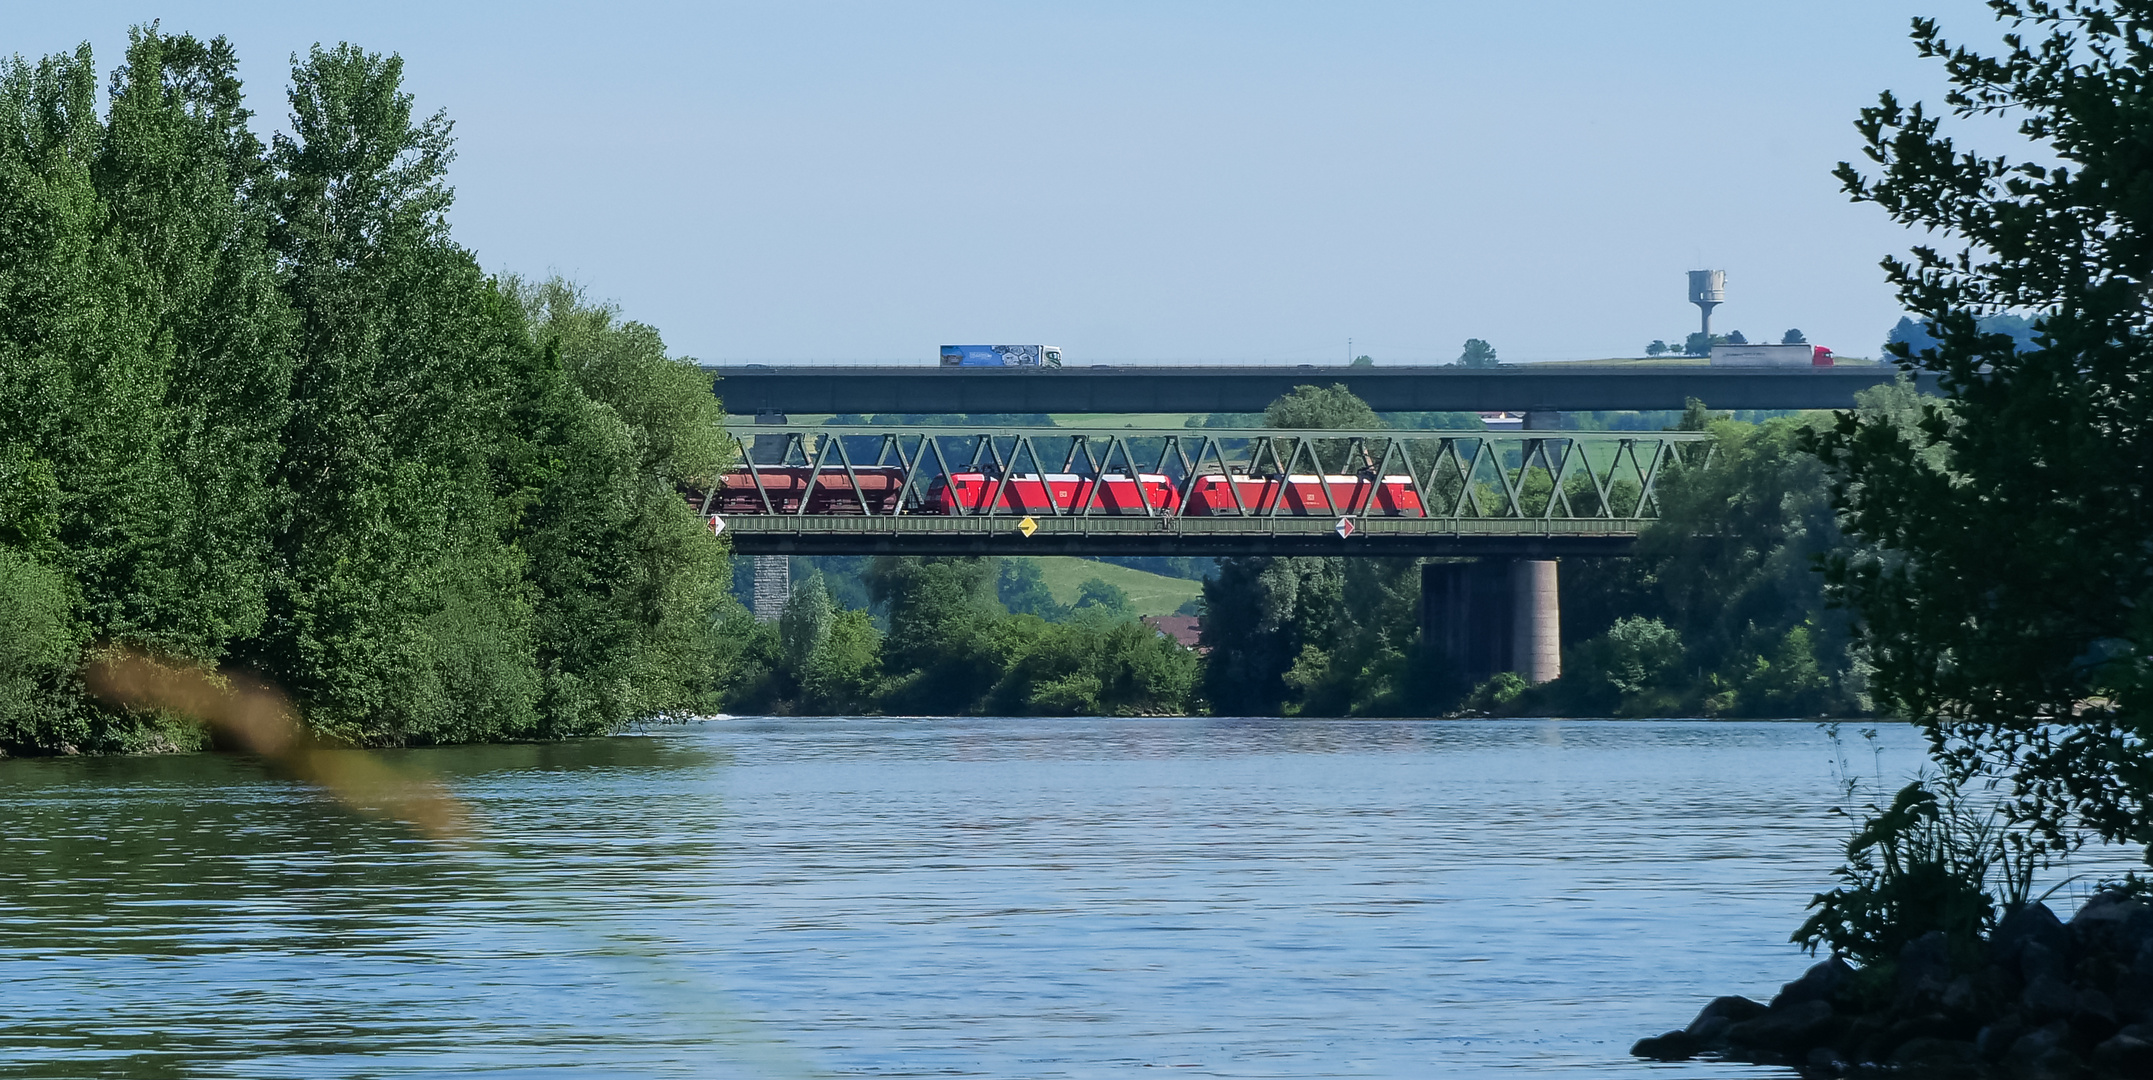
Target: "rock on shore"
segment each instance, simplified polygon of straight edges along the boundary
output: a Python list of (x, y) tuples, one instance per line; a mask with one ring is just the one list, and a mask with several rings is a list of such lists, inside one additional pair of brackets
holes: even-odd
[(1938, 1075), (2050, 1078), (2111, 1077), (2153, 1080), (2153, 905), (2118, 893), (2101, 893), (2064, 925), (2045, 904), (2035, 903), (2004, 918), (1975, 961), (1954, 961), (1944, 935), (1935, 932), (1906, 945), (1890, 972), (1862, 973), (1836, 957), (1815, 965), (1764, 1005), (1743, 997), (1721, 997), (1709, 1003), (1688, 1027), (1638, 1041), (1631, 1051), (1636, 1056), (1668, 1062), (1703, 1056), (1797, 1067), (1805, 1076), (1826, 1077), (1884, 1068)]

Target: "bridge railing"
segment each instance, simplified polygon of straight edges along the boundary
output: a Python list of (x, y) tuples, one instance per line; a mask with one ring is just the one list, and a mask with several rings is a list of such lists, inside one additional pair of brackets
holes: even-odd
[[(1221, 429), (1074, 429), (1054, 427), (878, 427), (854, 425), (744, 425), (727, 429), (736, 461), (720, 486), (689, 496), (704, 512), (780, 516), (1177, 519), (1196, 516), (1245, 520), (1323, 516), (1445, 520), (1640, 521), (1659, 516), (1655, 487), (1670, 469), (1708, 464), (1714, 443), (1703, 433)], [(952, 498), (952, 485), (962, 482), (968, 495)], [(1057, 481), (1070, 493), (1066, 499), (1053, 494)]]

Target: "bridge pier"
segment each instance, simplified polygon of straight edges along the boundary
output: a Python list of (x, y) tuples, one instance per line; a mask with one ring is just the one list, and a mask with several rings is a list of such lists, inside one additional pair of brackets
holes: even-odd
[(1514, 671), (1534, 685), (1560, 677), (1560, 612), (1557, 562), (1546, 559), (1489, 559), (1422, 565), (1424, 639), (1435, 652), (1458, 670), (1475, 685), (1502, 671)]
[(780, 617), (790, 595), (789, 557), (782, 555), (752, 555), (752, 575), (751, 610), (759, 621), (773, 621)]

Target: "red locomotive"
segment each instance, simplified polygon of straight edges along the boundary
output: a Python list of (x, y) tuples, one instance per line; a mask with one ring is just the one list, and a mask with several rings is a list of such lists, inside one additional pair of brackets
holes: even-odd
[(1036, 514), (1062, 512), (1122, 514), (1141, 514), (1150, 511), (1172, 512), (1180, 508), (1180, 495), (1168, 476), (1149, 472), (1133, 478), (1125, 473), (1091, 476), (1069, 473), (1044, 475), (1035, 473), (994, 476), (981, 472), (959, 472), (933, 481), (927, 496), (927, 511), (948, 514), (993, 512)]
[(1426, 517), (1424, 507), (1408, 476), (1302, 475), (1258, 476), (1210, 474), (1197, 477), (1185, 512), (1191, 515), (1221, 516), (1270, 514), (1291, 515), (1366, 515)]

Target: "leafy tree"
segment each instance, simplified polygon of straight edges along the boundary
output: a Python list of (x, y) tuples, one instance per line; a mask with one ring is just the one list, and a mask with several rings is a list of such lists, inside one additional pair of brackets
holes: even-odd
[(1782, 335), (1781, 344), (1807, 344), (1806, 338), (1799, 329), (1789, 329)]
[(1124, 616), (1132, 613), (1131, 601), (1124, 589), (1100, 578), (1094, 577), (1085, 580), (1079, 584), (1078, 596), (1073, 608), (1077, 610), (1094, 609), (1111, 615)]
[(1715, 335), (1709, 335), (1702, 332), (1695, 332), (1688, 335), (1685, 339), (1683, 350), (1685, 355), (1696, 356), (1708, 356), (1716, 339)]
[(1476, 338), (1466, 340), (1461, 355), (1456, 363), (1462, 366), (1473, 368), (1482, 368), (1498, 366), (1498, 362), (1495, 349), (1485, 340)]
[(1746, 337), (1739, 330), (1732, 331), (1722, 339), (1726, 344), (1735, 345), (1744, 345), (1748, 344)]
[(715, 643), (709, 616), (730, 579), (723, 555), (678, 491), (703, 486), (721, 470), (729, 450), (720, 440), (722, 416), (704, 377), (689, 361), (669, 357), (655, 328), (619, 320), (616, 308), (589, 302), (577, 288), (558, 278), (533, 284), (510, 276), (498, 287), (524, 314), (540, 364), (532, 372), (533, 392), (511, 416), (512, 425), (545, 438), (526, 443), (526, 454), (551, 444), (568, 449), (557, 466), (522, 464), (529, 488), (519, 525), (530, 581), (537, 587), (535, 644), (544, 686), (543, 729), (559, 734), (605, 731), (633, 718), (691, 711), (708, 706)]
[(1001, 613), (992, 593), (996, 570), (994, 563), (974, 557), (933, 557), (877, 556), (868, 569), (867, 582), (876, 606), (888, 615), (888, 634), (883, 651), (884, 667), (894, 682), (888, 698), (892, 710), (914, 713), (955, 714), (972, 712), (992, 686), (992, 674), (1006, 666), (1008, 641), (996, 637), (996, 616)]
[[(2009, 777), (2012, 811), (2057, 847), (2070, 845), (2080, 825), (2105, 839), (2142, 844), (2153, 839), (2153, 769), (2147, 760), (2153, 561), (2143, 468), (2153, 457), (2153, 347), (2144, 282), (2153, 276), (2153, 216), (2140, 193), (2153, 126), (2153, 12), (2130, 0), (2075, 0), (2061, 4), (1996, 0), (1989, 5), (2013, 29), (1997, 54), (1948, 43), (1931, 19), (1916, 19), (1912, 36), (1922, 56), (1941, 59), (1949, 80), (1948, 111), (1959, 118), (2014, 114), (2038, 161), (1967, 153), (1943, 133), (1941, 117), (1886, 94), (1859, 119), (1873, 176), (1842, 163), (1838, 173), (1852, 197), (1879, 205), (1895, 221), (1950, 237), (1951, 248), (1921, 247), (1883, 264), (1902, 301), (1937, 342), (1917, 352), (1902, 340), (1891, 349), (1903, 364), (1938, 372), (1948, 401), (1922, 406), (1918, 425), (1896, 425), (1848, 414), (1818, 444), (1839, 479), (1835, 492), (1850, 533), (1878, 549), (1834, 558), (1832, 584), (1859, 615), (1877, 694), (1923, 727), (1950, 781), (1966, 782), (1996, 770)], [(1995, 312), (2033, 313), (2039, 327), (2031, 348), (1980, 323)]]
[(1374, 362), (1371, 356), (1365, 355), (1354, 357), (1349, 366), (1356, 367), (1370, 367), (1374, 366)]
[(1340, 383), (1328, 387), (1300, 386), (1270, 403), (1263, 414), (1262, 426), (1283, 429), (1375, 429), (1384, 426), (1379, 415), (1366, 403)]
[(1021, 558), (1005, 558), (1000, 561), (996, 585), (997, 597), (1010, 613), (1035, 615), (1049, 622), (1060, 621), (1069, 611), (1055, 600), (1045, 581), (1043, 572), (1035, 561)]
[[(1409, 662), (1418, 649), (1418, 560), (1285, 557), (1235, 557), (1220, 560), (1216, 576), (1204, 582), (1202, 636), (1210, 650), (1203, 668), (1203, 691), (1215, 712), (1246, 715), (1276, 714), (1290, 709), (1308, 715), (1412, 711), (1427, 707), (1425, 693), (1414, 673), (1427, 667)], [(1341, 385), (1328, 388), (1301, 387), (1273, 402), (1265, 413), (1267, 427), (1308, 429), (1369, 429), (1382, 427), (1381, 417)], [(1343, 451), (1333, 447), (1319, 450), (1329, 462)]]
[(1655, 339), (1645, 349), (1646, 354), (1651, 357), (1657, 358), (1669, 352), (1670, 348), (1664, 340)]

